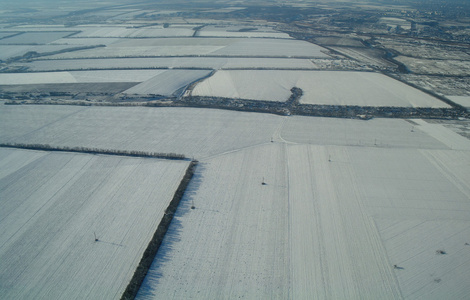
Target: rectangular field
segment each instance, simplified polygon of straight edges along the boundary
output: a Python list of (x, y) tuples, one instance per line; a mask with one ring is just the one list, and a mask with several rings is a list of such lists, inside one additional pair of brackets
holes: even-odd
[[(255, 147), (210, 159), (199, 165), (195, 176), (182, 200), (145, 282), (136, 299), (187, 299), (194, 297), (201, 299), (289, 299), (289, 271), (288, 214), (286, 176), (283, 148), (278, 145)], [(267, 185), (262, 185), (263, 177)]]
[(269, 142), (273, 133), (284, 118), (269, 114), (247, 113), (233, 111), (210, 109), (182, 108), (115, 107), (39, 106), (22, 106), (0, 105), (0, 142), (52, 144), (54, 146), (66, 146), (73, 147), (78, 146), (122, 150), (137, 150), (150, 152), (173, 153), (180, 153), (190, 157), (200, 158), (255, 145)]
[(201, 37), (237, 37), (260, 38), (284, 38), (288, 39), (292, 38), (288, 34), (281, 32), (276, 31), (269, 27), (260, 27), (238, 26), (210, 25), (206, 26), (197, 32), (196, 36)]
[(166, 37), (191, 37), (194, 32), (191, 28), (163, 28), (163, 26), (156, 28), (135, 28), (115, 26), (86, 26), (81, 27), (77, 27), (77, 29), (81, 29), (83, 31), (73, 37), (84, 38), (96, 37), (99, 38), (108, 38), (112, 37), (125, 38), (143, 38)]
[(187, 57), (169, 58), (128, 58), (92, 59), (77, 59), (55, 60), (38, 60), (27, 63), (16, 64), (27, 68), (32, 71), (53, 71), (99, 69), (133, 69), (170, 68), (191, 68), (214, 69), (255, 69), (259, 68), (276, 69), (318, 69), (313, 62), (308, 59), (278, 58), (257, 58), (217, 57)]
[(17, 85), (40, 84), (52, 84), (75, 83), (94, 83), (117, 82), (143, 82), (166, 71), (164, 70), (114, 70), (110, 71), (106, 70), (97, 70), (95, 71), (83, 71), (61, 72), (47, 72), (25, 73), (10, 73), (0, 74), (0, 84), (5, 85)]
[(7, 60), (11, 58), (22, 56), (29, 52), (36, 52), (40, 54), (51, 53), (51, 52), (60, 51), (70, 48), (77, 47), (72, 45), (0, 45), (0, 60)]
[(290, 90), (293, 86), (300, 88), (304, 91), (299, 103), (303, 104), (334, 105), (371, 106), (416, 107), (451, 107), (445, 103), (427, 94), (398, 81), (378, 73), (368, 72), (322, 71), (285, 71), (277, 70), (272, 71), (260, 70), (223, 70), (217, 72), (212, 76), (198, 84), (193, 90), (192, 96), (209, 96), (270, 101), (286, 101), (291, 94)]
[(0, 228), (0, 294), (7, 299), (120, 299), (138, 264), (188, 166), (188, 162), (126, 157), (0, 149)]
[(51, 31), (46, 32), (27, 32), (19, 34), (12, 37), (5, 38), (0, 40), (0, 44), (13, 44), (17, 45), (26, 44), (48, 44), (66, 36), (76, 33), (73, 31), (68, 32), (64, 31), (56, 31), (58, 32)]
[(195, 295), (203, 299), (236, 298), (277, 299), (303, 299), (307, 298), (332, 299), (442, 299), (449, 295), (453, 298), (465, 298), (470, 292), (464, 281), (469, 276), (470, 256), (467, 243), (470, 230), (470, 175), (468, 151), (443, 150), (389, 149), (377, 147), (353, 147), (275, 143), (253, 147), (203, 160), (184, 198), (159, 252), (139, 294), (137, 299), (185, 299)]
[(127, 94), (138, 94), (142, 95), (152, 94), (168, 96), (176, 96), (182, 93), (187, 86), (196, 81), (209, 75), (212, 72), (209, 70), (163, 70), (161, 73), (123, 92)]
[(413, 73), (417, 74), (434, 75), (442, 75), (463, 76), (467, 76), (470, 72), (470, 61), (466, 60), (453, 60), (449, 59), (445, 60), (423, 59), (404, 56), (399, 56), (394, 59), (406, 65), (409, 70)]
[(110, 44), (106, 47), (60, 54), (50, 57), (63, 59), (78, 58), (90, 58), (105, 57), (109, 58), (118, 57), (147, 57), (170, 56), (191, 56), (254, 57), (278, 57), (289, 58), (293, 57), (310, 58), (330, 58), (326, 53), (327, 50), (317, 45), (303, 41), (291, 39), (247, 38), (214, 38), (198, 37), (174, 38), (170, 37), (168, 38), (155, 38), (129, 39)]

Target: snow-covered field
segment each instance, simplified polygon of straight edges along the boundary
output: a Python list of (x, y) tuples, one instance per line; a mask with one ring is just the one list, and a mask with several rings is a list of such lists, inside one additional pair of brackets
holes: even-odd
[(49, 144), (56, 146), (79, 146), (123, 150), (138, 150), (150, 152), (171, 153), (179, 153), (187, 156), (199, 158), (268, 142), (270, 141), (273, 131), (279, 126), (283, 119), (275, 115), (218, 110), (212, 110), (188, 108), (157, 108), (135, 107), (131, 108), (111, 107), (83, 107), (41, 106), (37, 107), (0, 105), (0, 142), (34, 143)]
[(406, 65), (409, 70), (414, 73), (419, 74), (442, 75), (465, 76), (469, 75), (470, 69), (470, 61), (466, 60), (453, 60), (449, 59), (445, 60), (425, 59), (422, 59), (404, 56), (398, 56), (393, 58)]
[(51, 31), (46, 32), (30, 32), (22, 33), (18, 35), (0, 40), (0, 44), (15, 44), (19, 45), (24, 44), (47, 44), (71, 34), (76, 33), (73, 31), (68, 32), (64, 31), (56, 31), (58, 32)]
[(470, 108), (470, 96), (447, 96), (447, 98), (448, 98), (454, 102), (465, 107)]
[(325, 53), (327, 50), (319, 46), (304, 41), (289, 39), (249, 38), (207, 38), (203, 37), (189, 38), (170, 38), (158, 38), (128, 39), (113, 43), (105, 47), (59, 54), (50, 56), (51, 59), (58, 58), (64, 59), (77, 58), (88, 58), (105, 57), (110, 58), (114, 57), (165, 56), (222, 56), (265, 57), (282, 57), (287, 58), (291, 57), (314, 58), (330, 58)]
[(201, 37), (237, 37), (260, 38), (284, 38), (288, 39), (291, 38), (288, 34), (281, 32), (276, 31), (271, 28), (267, 27), (234, 26), (214, 25), (210, 25), (204, 27), (197, 32), (196, 36)]
[[(182, 299), (186, 298), (217, 299), (222, 298), (291, 299), (442, 299), (449, 295), (453, 298), (464, 299), (470, 294), (470, 290), (464, 282), (469, 275), (470, 257), (468, 238), (470, 231), (470, 167), (469, 147), (466, 151), (444, 150), (424, 150), (409, 148), (392, 149), (375, 146), (368, 147), (288, 144), (277, 143), (253, 147), (203, 160), (188, 193), (184, 198), (141, 291), (137, 299)], [(437, 250), (443, 250), (446, 254), (438, 254)]]
[(278, 101), (282, 102), (287, 100), (291, 94), (290, 89), (295, 86), (296, 78), (292, 78), (297, 74), (289, 71), (258, 71), (236, 70), (223, 70), (217, 72), (212, 76), (197, 84), (192, 91), (191, 95), (196, 96), (209, 96), (244, 99), (272, 101)]
[(50, 72), (0, 74), (0, 84), (9, 85), (40, 84), (80, 83), (100, 83), (123, 82), (132, 82), (141, 83), (123, 92), (129, 94), (155, 94), (168, 96), (172, 95), (193, 82), (210, 74), (211, 70), (111, 70), (97, 70), (93, 71)]
[(103, 82), (143, 82), (166, 71), (164, 70), (115, 70), (111, 71), (105, 70), (102, 71), (98, 70), (96, 71), (83, 71), (61, 72), (48, 72), (26, 73), (18, 73), (0, 74), (0, 84), (9, 85), (38, 84), (70, 83), (80, 83)]
[(5, 85), (12, 85), (35, 84), (61, 83), (74, 83), (78, 81), (68, 72), (45, 72), (43, 73), (39, 72), (37, 73), (6, 73), (0, 74), (0, 84)]
[[(235, 299), (243, 298), (256, 299), (289, 299), (289, 272), (288, 211), (286, 177), (286, 169), (282, 162), (285, 155), (283, 147), (276, 145), (264, 145), (220, 156), (207, 160), (200, 164), (196, 175), (188, 188), (187, 196), (182, 200), (165, 239), (137, 299)], [(268, 185), (262, 185), (263, 177)], [(191, 205), (196, 206), (194, 210), (189, 209)]]
[(69, 73), (75, 78), (77, 82), (83, 83), (100, 82), (143, 82), (148, 80), (165, 72), (165, 70), (101, 70), (103, 71), (98, 70), (94, 71), (73, 71)]
[[(316, 118), (300, 116), (293, 116), (288, 118), (279, 133), (279, 140), (283, 140), (292, 143), (320, 145), (331, 145), (365, 147), (394, 148), (444, 149), (452, 149), (445, 142), (431, 136), (419, 125), (415, 122), (408, 122), (404, 120), (396, 119), (377, 118), (365, 122), (361, 120), (347, 119), (323, 118)], [(454, 135), (452, 131), (447, 129), (441, 125), (435, 124), (433, 128), (444, 131), (444, 136)], [(457, 140), (464, 144), (465, 140), (463, 137)], [(423, 124), (428, 125), (425, 121)]]
[(116, 42), (121, 41), (124, 39), (122, 38), (111, 37), (105, 38), (87, 38), (83, 37), (81, 38), (77, 38), (74, 36), (70, 37), (68, 37), (62, 38), (57, 40), (50, 44), (59, 45), (65, 44), (68, 45), (93, 46), (100, 45), (109, 45)]
[(174, 37), (178, 36), (187, 37), (191, 37), (195, 31), (189, 28), (162, 28), (164, 27), (156, 28), (132, 28), (113, 26), (98, 26), (94, 27), (90, 26), (78, 27), (83, 31), (73, 37), (87, 37), (85, 38), (94, 37), (102, 38), (117, 37), (136, 37), (140, 38), (163, 37)]
[(218, 69), (239, 69), (243, 68), (248, 69), (264, 68), (273, 69), (319, 69), (310, 59), (278, 58), (252, 58), (246, 57), (242, 58), (232, 57), (170, 57), (160, 58), (130, 58), (98, 59), (82, 59), (50, 60), (38, 60), (27, 63), (16, 64), (28, 68), (32, 71), (52, 71), (98, 69), (120, 69), (133, 68), (137, 69), (154, 68), (195, 68)]
[(0, 149), (0, 228), (0, 294), (4, 299), (120, 299), (161, 219), (188, 165), (187, 161), (169, 161), (111, 156)]
[(181, 93), (181, 89), (183, 89), (192, 83), (210, 74), (211, 70), (164, 70), (163, 72), (123, 92), (127, 94), (154, 94), (168, 96)]
[(203, 96), (211, 96), (271, 101), (286, 101), (291, 94), (290, 89), (294, 87), (302, 88), (303, 92), (300, 103), (307, 104), (342, 105), (375, 106), (418, 107), (450, 107), (447, 104), (414, 88), (379, 73), (365, 72), (321, 71), (277, 71), (255, 70), (223, 70), (217, 72), (212, 76), (198, 84), (193, 90), (192, 95)]
[[(292, 116), (287, 117), (256, 113), (186, 108), (27, 106), (10, 106), (0, 105), (0, 142), (39, 143), (61, 146), (76, 146), (179, 153), (198, 159), (200, 163), (138, 298), (143, 299), (227, 298), (286, 299), (322, 298), (339, 299), (418, 299), (467, 298), (470, 292), (464, 281), (470, 274), (470, 240), (470, 141), (441, 124), (422, 120), (374, 119), (370, 121)], [(89, 180), (107, 190), (114, 185), (114, 178), (131, 178), (126, 189), (118, 189), (111, 199), (123, 199), (144, 181), (131, 175), (144, 167), (166, 180), (168, 174), (146, 165), (147, 160), (125, 158), (120, 159), (90, 155), (52, 154), (45, 152), (2, 150), (1, 155), (10, 157), (0, 160), (1, 174), (25, 174), (23, 178), (43, 175), (33, 183), (44, 187), (28, 186), (24, 180), (12, 180), (11, 194), (27, 194), (40, 199), (68, 180)], [(67, 229), (38, 244), (46, 251), (74, 251), (74, 239), (62, 248), (55, 245), (68, 233)], [(92, 218), (80, 232), (91, 231), (99, 222), (96, 214), (84, 214), (77, 218)], [(102, 245), (114, 249), (114, 244), (95, 243), (92, 236), (87, 248)], [(114, 237), (107, 242), (125, 245), (114, 238), (121, 230), (106, 231)], [(72, 195), (67, 185), (56, 197)], [(62, 269), (43, 278), (54, 281)], [(94, 166), (105, 174), (87, 175)], [(27, 286), (41, 279), (28, 279)], [(61, 209), (49, 203), (53, 211)], [(40, 268), (41, 259), (33, 266)], [(103, 169), (105, 161), (112, 165)], [(60, 162), (64, 166), (56, 173)], [(174, 172), (173, 162), (168, 167)]]
[(0, 60), (7, 60), (14, 57), (22, 56), (28, 52), (47, 53), (56, 51), (60, 51), (66, 49), (73, 48), (77, 46), (65, 45), (0, 45)]

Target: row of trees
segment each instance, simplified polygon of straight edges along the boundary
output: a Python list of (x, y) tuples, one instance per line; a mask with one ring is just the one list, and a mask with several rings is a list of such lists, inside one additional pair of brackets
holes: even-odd
[(81, 153), (94, 154), (118, 155), (121, 156), (144, 157), (178, 160), (185, 160), (186, 158), (184, 155), (175, 153), (162, 153), (152, 152), (133, 150), (126, 150), (104, 149), (95, 148), (87, 147), (79, 147), (57, 146), (52, 146), (48, 144), (36, 144), (14, 143), (1, 143), (0, 147), (18, 148), (35, 150), (52, 151), (77, 152)]

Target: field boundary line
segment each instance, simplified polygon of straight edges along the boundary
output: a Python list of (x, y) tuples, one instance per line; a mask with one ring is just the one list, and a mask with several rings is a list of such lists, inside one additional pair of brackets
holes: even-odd
[(188, 160), (183, 154), (171, 153), (163, 153), (149, 152), (134, 150), (121, 150), (105, 149), (82, 147), (54, 146), (47, 144), (35, 144), (13, 143), (0, 143), (0, 147), (44, 151), (71, 152), (75, 153), (94, 154), (112, 155), (119, 156), (124, 156), (146, 158), (153, 158), (173, 160)]
[(132, 278), (121, 297), (121, 300), (134, 300), (155, 258), (159, 248), (165, 236), (168, 229), (179, 204), (195, 172), (198, 162), (197, 160), (193, 160), (189, 165), (171, 201), (166, 209), (164, 214), (154, 234), (142, 256), (139, 264), (134, 273)]

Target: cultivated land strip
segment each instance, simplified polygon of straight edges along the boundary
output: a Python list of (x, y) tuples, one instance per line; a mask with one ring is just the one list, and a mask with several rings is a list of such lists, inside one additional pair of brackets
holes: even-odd
[[(47, 299), (56, 298), (78, 299), (89, 298), (119, 299), (139, 263), (139, 259), (145, 250), (145, 246), (151, 239), (189, 163), (185, 161), (173, 161), (131, 157), (85, 155), (72, 153), (40, 152), (0, 148), (1, 164), (7, 166), (0, 179), (0, 191), (1, 197), (0, 222), (3, 230), (0, 234), (0, 262), (1, 294), (10, 299), (21, 298)], [(10, 163), (13, 158), (18, 162)]]

